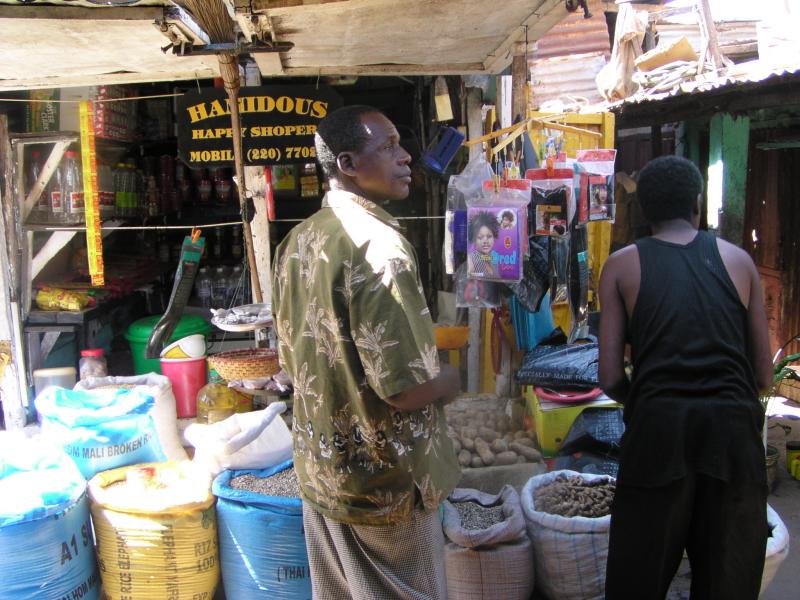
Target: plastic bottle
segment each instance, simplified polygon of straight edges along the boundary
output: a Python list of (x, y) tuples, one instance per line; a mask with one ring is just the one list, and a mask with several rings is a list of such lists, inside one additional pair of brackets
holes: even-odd
[(218, 266), (215, 270), (213, 278), (212, 299), (213, 306), (216, 308), (226, 307), (227, 291), (229, 281), (227, 275), (226, 268), (223, 266)]
[(196, 294), (201, 305), (205, 308), (211, 308), (212, 304), (213, 284), (207, 267), (201, 267), (199, 270), (197, 279), (195, 284), (196, 288)]
[(79, 368), (80, 380), (84, 380), (90, 377), (105, 377), (108, 375), (107, 368), (107, 363), (103, 349), (85, 349), (80, 352), (81, 357), (79, 361)]
[(116, 164), (113, 172), (114, 184), (114, 192), (115, 198), (114, 202), (115, 208), (115, 216), (119, 217), (123, 217), (127, 216), (126, 209), (126, 165), (120, 162)]
[[(40, 151), (34, 150), (31, 154), (26, 174), (26, 194), (31, 191), (41, 172), (42, 164)], [(28, 218), (29, 221), (39, 223), (47, 223), (49, 214), (49, 201), (47, 193), (47, 189), (43, 190), (37, 203), (34, 205)]]
[(231, 253), (231, 257), (237, 260), (241, 260), (243, 254), (242, 231), (238, 227), (234, 227), (232, 231)]
[(62, 191), (63, 193), (63, 160), (55, 170), (52, 176), (48, 187), (49, 195), (49, 221), (58, 224), (65, 224), (65, 220), (64, 205)]
[(79, 224), (85, 221), (84, 204), (84, 196), (82, 178), (81, 165), (80, 160), (76, 151), (67, 151), (65, 154), (65, 163), (63, 177), (63, 198), (65, 218), (65, 222), (72, 224)]
[(114, 175), (110, 165), (102, 163), (98, 165), (97, 181), (98, 189), (98, 198), (100, 217), (102, 221), (114, 217), (115, 211)]
[(230, 284), (233, 289), (233, 296), (231, 302), (231, 306), (240, 306), (245, 304), (245, 299), (246, 281), (243, 275), (243, 269), (241, 265), (235, 265), (230, 278)]
[(222, 228), (218, 227), (214, 229), (211, 250), (211, 254), (213, 258), (218, 260), (222, 258), (224, 253), (224, 246), (223, 237), (224, 233)]
[(147, 216), (153, 217), (158, 215), (160, 211), (160, 204), (159, 193), (156, 184), (155, 176), (149, 176), (147, 179), (146, 204), (146, 212)]

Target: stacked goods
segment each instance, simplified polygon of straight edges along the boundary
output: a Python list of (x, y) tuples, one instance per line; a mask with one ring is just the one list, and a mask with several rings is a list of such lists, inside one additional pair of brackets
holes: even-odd
[(572, 471), (555, 471), (529, 479), (523, 490), (521, 499), (528, 533), (533, 544), (537, 588), (545, 598), (563, 600), (602, 600), (605, 595), (605, 578), (610, 522), (609, 508), (613, 495), (615, 480), (609, 476), (585, 474)]
[(167, 460), (174, 461), (185, 460), (187, 456), (179, 438), (177, 423), (176, 406), (171, 383), (167, 377), (153, 373), (128, 377), (108, 377), (90, 378), (77, 383), (74, 390), (87, 391), (106, 389), (118, 390), (123, 389), (137, 389), (145, 395), (154, 398), (154, 403), (151, 413), (160, 446)]
[(448, 434), (452, 440), (461, 468), (476, 468), (488, 466), (504, 466), (522, 463), (533, 463), (542, 461), (542, 455), (537, 449), (531, 432), (522, 430), (521, 423), (506, 414), (506, 404), (511, 401), (489, 397), (463, 398), (447, 407)]
[(134, 141), (136, 134), (135, 125), (136, 121), (135, 102), (120, 100), (124, 98), (134, 96), (133, 90), (123, 86), (96, 86), (93, 91), (93, 98), (96, 103), (94, 110), (94, 130), (96, 136), (107, 139), (124, 142)]
[(218, 498), (218, 513), (223, 585), (228, 600), (253, 600), (261, 598), (272, 600), (307, 600), (311, 598), (311, 585), (305, 539), (303, 530), (302, 503), (296, 476), (290, 460), (269, 469), (240, 471), (224, 471), (213, 482), (213, 492)]
[(206, 473), (187, 462), (179, 463), (156, 463), (112, 470), (97, 475), (89, 483), (92, 516), (97, 542), (97, 552), (104, 591), (110, 600), (124, 600), (143, 598), (175, 599), (212, 598), (219, 580), (219, 568), (216, 519), (213, 497), (210, 493), (210, 479)]
[(102, 388), (89, 390), (69, 390), (57, 387), (48, 387), (35, 399), (35, 406), (41, 417), (42, 433), (62, 446), (69, 457), (73, 459), (81, 472), (88, 479), (102, 471), (132, 464), (164, 460), (165, 456), (161, 446), (153, 415), (155, 400), (149, 391), (135, 387), (131, 389)]
[(461, 488), (455, 490), (444, 504), (444, 515), (443, 526), (446, 539), (445, 551), (448, 597), (455, 600), (527, 600), (531, 596), (534, 586), (534, 574), (532, 545), (527, 535), (519, 496), (513, 487), (505, 485), (499, 494), (487, 494), (476, 490)]
[(99, 581), (94, 552), (85, 481), (72, 461), (59, 449), (51, 446), (43, 439), (29, 439), (6, 432), (0, 432), (0, 597), (4, 600), (31, 600), (39, 598), (81, 598), (85, 600), (96, 600), (99, 596)]

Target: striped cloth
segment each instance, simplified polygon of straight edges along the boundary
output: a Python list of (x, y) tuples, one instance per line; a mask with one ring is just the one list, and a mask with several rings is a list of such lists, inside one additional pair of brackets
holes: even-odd
[(447, 600), (444, 564), (444, 537), (438, 511), (428, 513), (415, 509), (410, 520), (389, 526), (348, 525), (325, 517), (304, 502), (303, 517), (314, 600)]

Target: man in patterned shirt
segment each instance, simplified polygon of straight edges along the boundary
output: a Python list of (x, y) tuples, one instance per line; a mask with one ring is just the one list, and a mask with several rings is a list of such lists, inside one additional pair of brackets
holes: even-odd
[(294, 463), (304, 501), (304, 519), (314, 599), (446, 599), (443, 559), (443, 536), (437, 508), (457, 484), (460, 472), (447, 432), (442, 406), (459, 392), (458, 372), (449, 367), (439, 367), (430, 314), (421, 287), (414, 248), (398, 231), (399, 224), (375, 202), (404, 199), (409, 195), (411, 156), (399, 145), (399, 135), (392, 122), (375, 108), (349, 105), (330, 114), (320, 124), (315, 137), (318, 159), (330, 186), (319, 211), (293, 229), (277, 249), (273, 277), (273, 305), (281, 365), (294, 381)]

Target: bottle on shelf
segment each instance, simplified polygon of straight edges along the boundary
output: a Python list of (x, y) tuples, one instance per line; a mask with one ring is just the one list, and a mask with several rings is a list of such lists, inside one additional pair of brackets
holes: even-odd
[(84, 203), (84, 197), (81, 166), (80, 159), (76, 151), (67, 151), (65, 154), (65, 160), (63, 178), (63, 200), (65, 217), (65, 221), (70, 224), (79, 224), (85, 222)]
[(119, 162), (115, 166), (113, 173), (114, 183), (115, 207), (115, 216), (120, 217), (126, 217), (127, 216), (127, 166), (123, 163)]
[[(160, 234), (158, 241), (158, 258), (161, 263), (168, 263), (170, 260), (170, 250), (168, 240), (165, 234)], [(207, 268), (206, 271), (207, 274)]]
[(224, 252), (224, 230), (220, 227), (214, 228), (212, 241), (211, 254), (212, 258), (218, 260), (223, 258)]
[(101, 220), (106, 220), (115, 216), (114, 172), (109, 164), (99, 163), (97, 167), (97, 172), (98, 200), (100, 216)]
[(49, 222), (57, 224), (66, 224), (63, 198), (62, 192), (63, 182), (63, 160), (56, 168), (51, 178), (48, 186), (49, 208)]
[(201, 178), (197, 187), (198, 197), (198, 203), (203, 206), (211, 204), (212, 188), (212, 182), (209, 176), (207, 169), (202, 169), (201, 174)]
[(207, 267), (200, 267), (195, 285), (196, 287), (196, 294), (201, 306), (205, 308), (211, 308), (212, 304), (213, 286), (212, 279), (209, 274)]
[(233, 294), (231, 302), (231, 306), (240, 306), (245, 304), (245, 294), (247, 286), (247, 283), (242, 265), (235, 265), (230, 278), (231, 285), (233, 288)]
[(238, 227), (234, 227), (232, 231), (231, 256), (233, 259), (242, 260), (243, 252), (242, 231)]
[(227, 299), (227, 290), (229, 282), (226, 266), (217, 266), (214, 271), (214, 275), (212, 279), (212, 303), (215, 308), (220, 308), (227, 307), (226, 301)]
[[(28, 218), (29, 222), (40, 223), (47, 223), (49, 215), (49, 202), (47, 189), (43, 190), (37, 203), (33, 206)], [(42, 165), (41, 154), (39, 150), (34, 150), (28, 163), (26, 173), (26, 193), (31, 191), (41, 172)]]
[(225, 205), (229, 204), (232, 184), (231, 180), (227, 175), (226, 170), (218, 167), (214, 172), (214, 177), (213, 181), (216, 200), (217, 204)]
[(300, 177), (300, 195), (305, 198), (318, 197), (319, 195), (319, 179), (318, 177), (316, 163), (307, 163), (302, 166)]
[(160, 205), (159, 192), (156, 185), (156, 181), (154, 176), (149, 176), (147, 179), (146, 202), (146, 206), (145, 207), (147, 216), (153, 217), (158, 215), (160, 212)]

